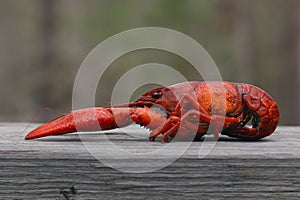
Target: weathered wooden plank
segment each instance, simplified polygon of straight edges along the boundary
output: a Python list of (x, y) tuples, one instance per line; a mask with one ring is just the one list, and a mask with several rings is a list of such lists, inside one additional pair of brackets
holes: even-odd
[[(199, 159), (199, 148), (204, 142), (194, 142), (182, 157), (167, 167), (154, 172), (144, 173), (125, 173), (105, 166), (91, 155), (85, 148), (77, 134), (51, 137), (32, 141), (24, 141), (22, 131), (26, 124), (6, 123), (1, 123), (0, 128), (0, 199), (87, 199), (180, 199), (184, 198), (195, 199), (250, 199), (254, 198), (275, 199), (281, 199), (285, 198), (300, 199), (300, 127), (281, 127), (271, 136), (259, 142), (243, 142), (223, 137), (214, 147), (207, 157)], [(164, 145), (158, 141), (153, 143), (147, 141), (147, 133), (136, 127), (129, 127), (132, 136), (123, 134), (118, 130), (112, 131), (107, 135), (115, 144), (134, 152), (144, 152), (160, 148)], [(97, 141), (106, 148), (112, 148), (109, 144), (101, 141), (102, 135)], [(143, 163), (155, 162), (155, 160), (147, 160)], [(117, 157), (116, 160), (122, 161), (122, 157)], [(128, 164), (137, 161), (133, 158)], [(184, 145), (184, 142), (178, 142), (179, 145)]]

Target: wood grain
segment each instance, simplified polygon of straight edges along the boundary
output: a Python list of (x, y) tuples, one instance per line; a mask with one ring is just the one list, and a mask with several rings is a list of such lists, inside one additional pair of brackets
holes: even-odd
[[(272, 199), (300, 199), (300, 127), (279, 127), (273, 135), (257, 142), (244, 142), (223, 137), (216, 144), (210, 153), (205, 158), (199, 158), (199, 152), (200, 146), (206, 144), (202, 142), (194, 142), (181, 157), (170, 165), (162, 169), (147, 173), (125, 173), (108, 167), (104, 165), (90, 154), (82, 143), (78, 134), (72, 134), (29, 141), (24, 140), (25, 133), (21, 133), (27, 124), (15, 123), (0, 123), (0, 130), (0, 199), (184, 199), (251, 199), (255, 198)], [(104, 147), (110, 149), (111, 145), (101, 140), (101, 137), (107, 137), (116, 145), (124, 149), (135, 153), (144, 152), (163, 147), (159, 140), (153, 143), (148, 141), (146, 131), (133, 126), (126, 129), (132, 134), (128, 135), (119, 130), (110, 131), (105, 134), (100, 133), (97, 142)], [(117, 156), (114, 161), (121, 161), (126, 159)], [(142, 163), (146, 165), (153, 161), (145, 159)], [(137, 160), (133, 159), (128, 162), (136, 165)], [(184, 145), (187, 143), (179, 141), (177, 145)], [(95, 133), (88, 133), (87, 136), (95, 136)]]

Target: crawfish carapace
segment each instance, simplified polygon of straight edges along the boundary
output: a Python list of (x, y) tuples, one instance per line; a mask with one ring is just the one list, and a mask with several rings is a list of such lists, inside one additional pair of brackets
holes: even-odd
[[(279, 121), (279, 112), (276, 103), (271, 96), (261, 89), (250, 84), (226, 82), (185, 82), (165, 87), (157, 88), (147, 92), (138, 99), (130, 103), (102, 108), (90, 108), (73, 111), (59, 118), (38, 127), (29, 133), (25, 139), (30, 139), (53, 135), (75, 132), (79, 129), (82, 131), (107, 130), (127, 126), (133, 122), (147, 127), (152, 130), (149, 139), (153, 142), (157, 136), (162, 135), (162, 142), (167, 141), (170, 136), (173, 137), (177, 136), (181, 138), (200, 136), (207, 134), (210, 124), (216, 137), (219, 133), (232, 137), (249, 140), (256, 140), (268, 136), (274, 132)], [(163, 109), (165, 113), (155, 110), (158, 106)], [(74, 115), (77, 115), (75, 124)], [(181, 126), (180, 133), (178, 131)]]

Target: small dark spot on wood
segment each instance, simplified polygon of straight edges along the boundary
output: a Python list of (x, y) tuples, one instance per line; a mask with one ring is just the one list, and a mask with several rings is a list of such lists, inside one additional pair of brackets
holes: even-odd
[(66, 200), (69, 200), (70, 198), (70, 196), (74, 196), (77, 192), (77, 191), (73, 185), (72, 187), (71, 187), (67, 189), (62, 189), (60, 190), (60, 194), (62, 194)]

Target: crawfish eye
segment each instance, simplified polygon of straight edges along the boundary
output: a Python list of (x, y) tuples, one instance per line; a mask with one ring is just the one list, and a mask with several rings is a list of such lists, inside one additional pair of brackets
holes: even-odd
[(161, 92), (155, 92), (152, 94), (152, 98), (157, 99), (161, 97)]

